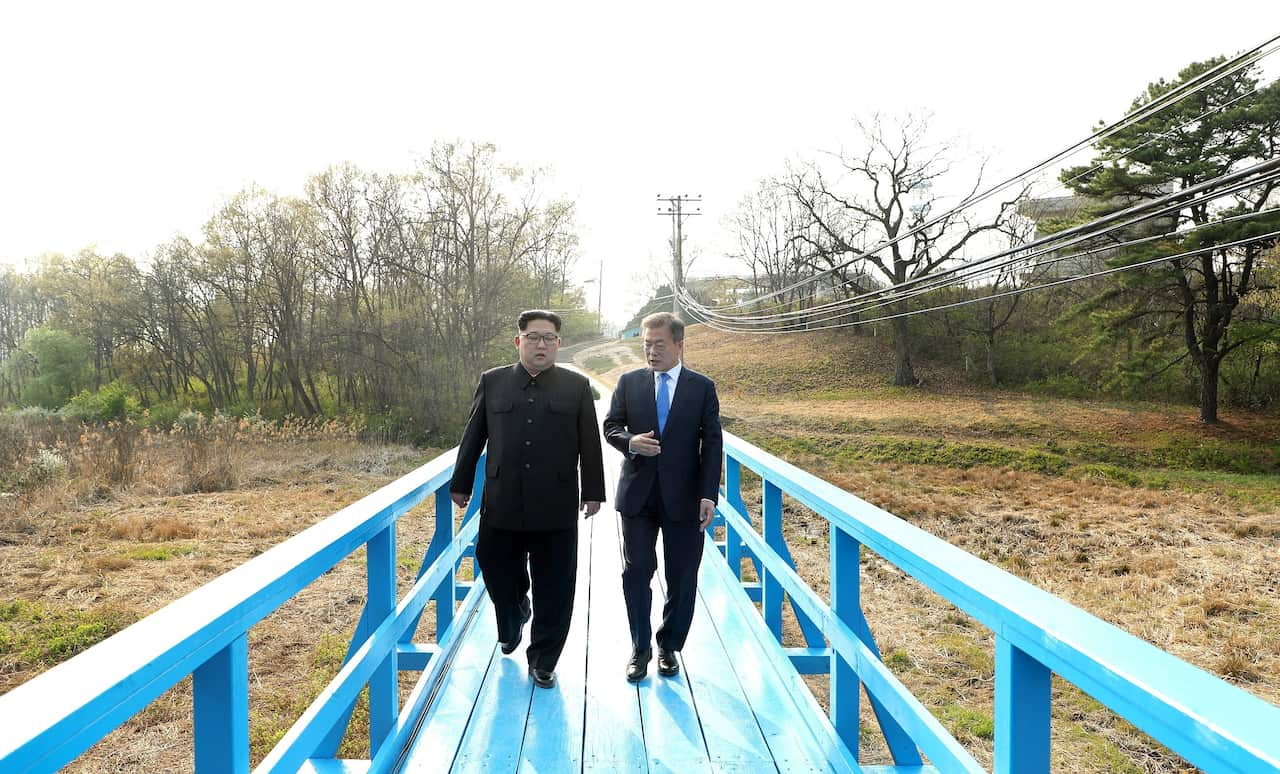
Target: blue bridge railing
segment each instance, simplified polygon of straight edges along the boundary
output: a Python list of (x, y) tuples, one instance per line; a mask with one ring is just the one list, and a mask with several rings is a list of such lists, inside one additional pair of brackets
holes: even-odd
[[(829, 722), (851, 752), (859, 748), (859, 687), (864, 686), (896, 765), (920, 765), (922, 751), (940, 771), (983, 771), (981, 767), (883, 664), (860, 604), (859, 552), (864, 545), (987, 627), (995, 635), (995, 772), (1048, 772), (1050, 768), (1050, 676), (1059, 675), (1194, 765), (1212, 772), (1280, 772), (1280, 709), (1113, 626), (1024, 581), (740, 439), (725, 434), (726, 495), (720, 509), (727, 530), (722, 553), (738, 577), (743, 556), (751, 559), (762, 582), (742, 584), (750, 597), (760, 602), (765, 622), (781, 644), (783, 599), (790, 601), (808, 647), (783, 649), (799, 672), (830, 674), (829, 716), (805, 718), (807, 722)], [(783, 493), (824, 518), (830, 525), (830, 601), (823, 601), (797, 574), (782, 531)], [(741, 494), (743, 467), (762, 478), (759, 533)]]
[[(473, 550), (479, 496), (475, 497), (456, 534), (449, 488), (456, 448), (104, 641), (0, 697), (0, 772), (51, 772), (67, 764), (190, 674), (193, 678), (194, 758), (197, 772), (233, 773), (250, 771), (248, 630), (354, 552), (366, 549), (367, 598), (343, 667), (261, 763), (258, 771), (293, 772), (308, 766), (315, 770), (334, 760), (360, 690), (369, 688), (369, 727), (373, 770), (389, 771), (411, 735), (417, 712), (424, 706), (431, 680), (423, 680), (401, 708), (398, 693), (398, 671), (427, 669), (429, 677), (448, 665), (446, 655), (462, 627), (455, 618), (475, 609), (484, 584), (459, 580), (458, 566)], [(399, 517), (434, 494), (436, 528), (413, 587), (397, 603), (395, 534)], [(410, 642), (429, 601), (436, 600), (436, 643)]]
[[(995, 770), (1003, 772), (1048, 772), (1052, 674), (1060, 675), (1196, 766), (1209, 771), (1280, 771), (1280, 709), (1218, 679), (734, 436), (725, 434), (725, 493), (718, 518), (726, 533), (720, 550), (736, 573), (744, 558), (753, 561), (759, 582), (743, 583), (742, 609), (754, 615), (753, 600), (761, 603), (761, 616), (781, 646), (783, 604), (791, 603), (806, 647), (777, 649), (775, 657), (792, 665), (796, 692), (809, 697), (799, 673), (830, 675), (830, 707), (797, 719), (844, 742), (833, 754), (856, 769), (859, 728), (859, 690), (864, 686), (897, 767), (919, 766), (925, 758), (940, 771), (981, 771), (978, 764), (882, 662), (860, 604), (859, 554), (864, 545), (988, 627), (995, 634)], [(367, 562), (367, 600), (342, 669), (260, 764), (257, 771), (393, 771), (483, 592), (483, 582), (460, 578), (459, 565), (473, 550), (482, 475), (458, 529), (447, 490), (456, 454), (451, 451), (0, 698), (0, 772), (53, 771), (71, 761), (190, 674), (193, 678), (194, 760), (198, 772), (249, 771), (248, 630), (324, 573), (363, 547)], [(830, 524), (830, 596), (824, 600), (797, 575), (782, 531), (783, 494), (822, 516)], [(412, 588), (397, 602), (395, 569), (397, 520), (434, 494), (436, 529)], [(369, 687), (371, 759), (353, 769), (335, 758), (357, 696)], [(741, 492), (744, 467), (763, 479), (757, 519)], [(412, 642), (420, 618), (430, 601), (436, 601), (435, 642)], [(402, 705), (397, 694), (398, 672), (426, 672)]]

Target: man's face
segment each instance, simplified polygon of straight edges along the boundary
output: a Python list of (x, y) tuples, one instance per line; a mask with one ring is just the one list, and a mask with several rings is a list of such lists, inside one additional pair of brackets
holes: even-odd
[(522, 333), (517, 336), (515, 340), (521, 362), (528, 371), (536, 374), (549, 368), (555, 363), (559, 342), (559, 337), (553, 323), (547, 320), (536, 319), (530, 321)]
[(665, 371), (669, 370), (679, 363), (683, 352), (683, 342), (674, 342), (669, 326), (664, 326), (644, 329), (642, 341), (646, 359), (649, 366), (656, 371)]

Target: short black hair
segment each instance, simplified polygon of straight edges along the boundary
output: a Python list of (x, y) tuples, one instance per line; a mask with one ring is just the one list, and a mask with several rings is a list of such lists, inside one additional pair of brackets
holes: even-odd
[(646, 329), (668, 327), (671, 332), (673, 342), (680, 342), (684, 339), (685, 322), (671, 312), (655, 312), (645, 317), (642, 321), (641, 326)]
[(559, 315), (547, 310), (535, 309), (525, 311), (520, 314), (517, 321), (519, 331), (524, 332), (531, 321), (538, 320), (545, 320), (551, 322), (554, 326), (557, 333), (561, 330), (562, 321)]

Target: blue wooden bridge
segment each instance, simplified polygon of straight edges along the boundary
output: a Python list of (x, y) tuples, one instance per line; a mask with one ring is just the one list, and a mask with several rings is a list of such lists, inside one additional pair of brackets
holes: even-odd
[[(989, 628), (995, 637), (995, 771), (1016, 773), (1050, 771), (1050, 676), (1061, 676), (1191, 763), (1210, 772), (1280, 772), (1280, 710), (773, 456), (726, 433), (725, 487), (713, 534), (709, 531), (699, 581), (699, 604), (679, 676), (629, 684), (623, 675), (629, 647), (622, 595), (617, 516), (607, 509), (583, 524), (573, 628), (552, 690), (533, 688), (521, 653), (501, 654), (482, 577), (470, 581), (459, 567), (474, 549), (478, 495), (457, 527), (447, 489), (455, 453), (444, 455), (0, 698), (0, 772), (46, 772), (64, 766), (186, 677), (193, 676), (194, 766), (200, 772), (249, 772), (249, 629), (343, 559), (364, 550), (368, 593), (344, 666), (255, 770), (267, 772), (877, 772), (983, 771), (977, 762), (883, 664), (860, 604), (860, 554), (873, 551)], [(784, 494), (823, 517), (830, 524), (830, 592), (824, 599), (796, 574), (782, 529)], [(433, 506), (436, 529), (413, 586), (396, 598), (396, 527), (401, 516)], [(892, 757), (893, 765), (859, 765), (860, 695), (864, 689)], [(346, 760), (335, 757), (357, 698), (368, 687), (370, 759)], [(783, 605), (792, 606), (805, 647), (782, 647)], [(800, 675), (827, 674), (830, 707), (822, 709)], [(749, 509), (741, 492), (744, 468), (761, 478), (759, 506)], [(433, 643), (412, 640), (432, 600), (436, 635)], [(419, 675), (403, 702), (398, 686), (401, 671)], [(749, 561), (759, 580), (743, 581), (742, 562)], [(619, 458), (605, 462), (615, 475)]]

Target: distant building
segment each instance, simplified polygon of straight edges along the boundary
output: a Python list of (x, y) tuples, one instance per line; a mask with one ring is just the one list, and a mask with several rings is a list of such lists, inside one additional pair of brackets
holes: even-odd
[(634, 326), (621, 331), (619, 338), (624, 339), (640, 337), (640, 326)]
[[(1045, 279), (1078, 277), (1105, 269), (1109, 261), (1119, 253), (1119, 248), (1107, 247), (1116, 242), (1173, 232), (1178, 221), (1174, 215), (1165, 215), (1110, 232), (1105, 236), (1091, 239), (1062, 250), (1051, 251), (1035, 260), (1036, 274)], [(1100, 210), (1116, 210), (1137, 202), (1116, 200), (1106, 204), (1092, 197), (1076, 196), (1062, 196), (1031, 199), (1019, 205), (1017, 213), (1036, 223), (1035, 238), (1039, 239), (1070, 227), (1088, 222), (1097, 217), (1094, 213)]]

